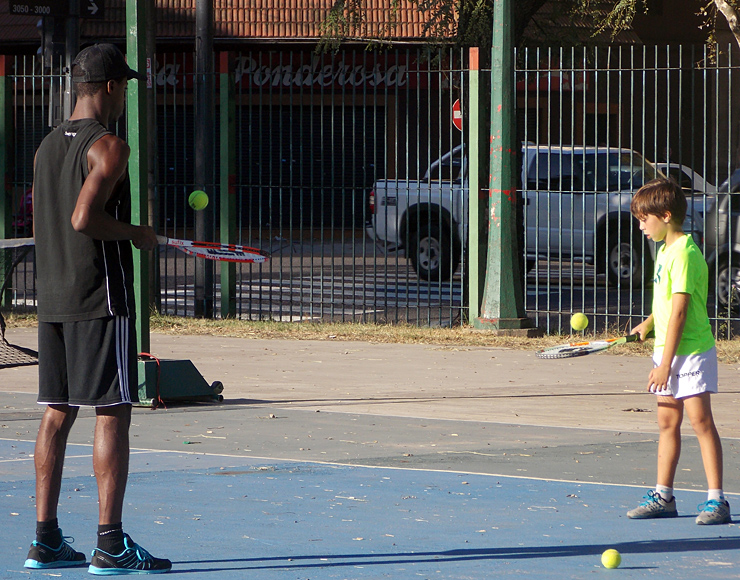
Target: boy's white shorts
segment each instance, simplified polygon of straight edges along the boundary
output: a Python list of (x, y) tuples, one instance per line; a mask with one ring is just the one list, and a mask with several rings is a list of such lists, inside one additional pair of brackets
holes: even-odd
[[(716, 346), (703, 353), (687, 355), (678, 355), (674, 357), (668, 384), (669, 390), (655, 392), (660, 396), (672, 396), (677, 399), (700, 394), (705, 392), (714, 393), (718, 392), (718, 368)], [(654, 350), (653, 361), (655, 368), (659, 365), (662, 359), (662, 348)]]

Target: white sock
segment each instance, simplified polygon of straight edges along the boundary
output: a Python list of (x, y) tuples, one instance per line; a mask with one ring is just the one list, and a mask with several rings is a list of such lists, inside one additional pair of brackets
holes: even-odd
[(724, 497), (723, 490), (721, 489), (709, 489), (708, 492), (708, 500), (713, 500), (724, 501)]
[(673, 488), (671, 487), (663, 486), (658, 484), (656, 487), (656, 491), (666, 502), (670, 502), (673, 497)]

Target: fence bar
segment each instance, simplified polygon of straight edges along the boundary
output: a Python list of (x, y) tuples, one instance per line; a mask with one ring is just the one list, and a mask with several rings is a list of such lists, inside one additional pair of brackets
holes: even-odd
[[(219, 112), (220, 128), (220, 188), (219, 192), (220, 210), (220, 243), (237, 243), (236, 204), (236, 117), (236, 104), (234, 76), (234, 62), (233, 53), (221, 52), (219, 56), (220, 106)], [(236, 267), (234, 263), (222, 262), (220, 266), (221, 318), (235, 318), (237, 313), (236, 280)]]
[[(13, 91), (11, 78), (13, 58), (5, 55), (0, 55), (0, 179), (2, 179), (2, 186), (3, 198), (0, 202), (0, 239), (11, 237), (11, 219), (13, 211), (12, 202), (14, 198), (11, 173), (12, 169), (12, 146), (14, 142), (13, 129), (13, 109), (12, 105)], [(0, 301), (4, 302), (6, 297), (0, 297)]]

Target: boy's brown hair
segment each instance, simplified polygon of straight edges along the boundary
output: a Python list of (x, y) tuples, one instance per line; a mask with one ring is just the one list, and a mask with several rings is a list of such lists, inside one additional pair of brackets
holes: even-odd
[(673, 179), (659, 178), (650, 181), (644, 185), (634, 194), (630, 208), (632, 215), (639, 219), (643, 219), (650, 215), (654, 215), (662, 218), (665, 214), (670, 212), (672, 222), (678, 226), (682, 225), (686, 217), (687, 203), (682, 189)]

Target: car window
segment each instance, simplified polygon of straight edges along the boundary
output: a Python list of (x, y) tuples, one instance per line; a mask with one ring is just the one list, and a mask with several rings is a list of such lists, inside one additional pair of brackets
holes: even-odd
[(684, 172), (681, 168), (675, 167), (670, 167), (668, 171), (669, 177), (678, 183), (683, 189), (688, 191), (693, 192), (694, 188), (692, 178)]
[(459, 182), (461, 178), (462, 161), (462, 157), (458, 152), (454, 155), (446, 155), (437, 163), (433, 164), (429, 171), (429, 181), (452, 181)]
[(537, 154), (536, 162), (531, 164), (527, 177), (527, 183), (528, 189), (536, 189), (554, 191), (578, 191), (583, 189), (583, 173), (582, 166), (569, 151), (544, 151)]
[(740, 213), (740, 194), (736, 193), (732, 193), (729, 195), (730, 203), (730, 212), (732, 215), (736, 215)]
[(535, 162), (530, 164), (527, 176), (527, 188), (548, 191), (572, 191), (611, 192), (637, 189), (657, 175), (654, 166), (646, 162), (639, 154), (632, 152), (623, 152), (567, 151), (552, 150), (538, 152)]
[(637, 189), (647, 182), (655, 178), (656, 172), (655, 167), (646, 162), (639, 154), (631, 152), (613, 153), (600, 152), (595, 155), (591, 154), (584, 154), (584, 179), (587, 190), (601, 192), (611, 192)]

